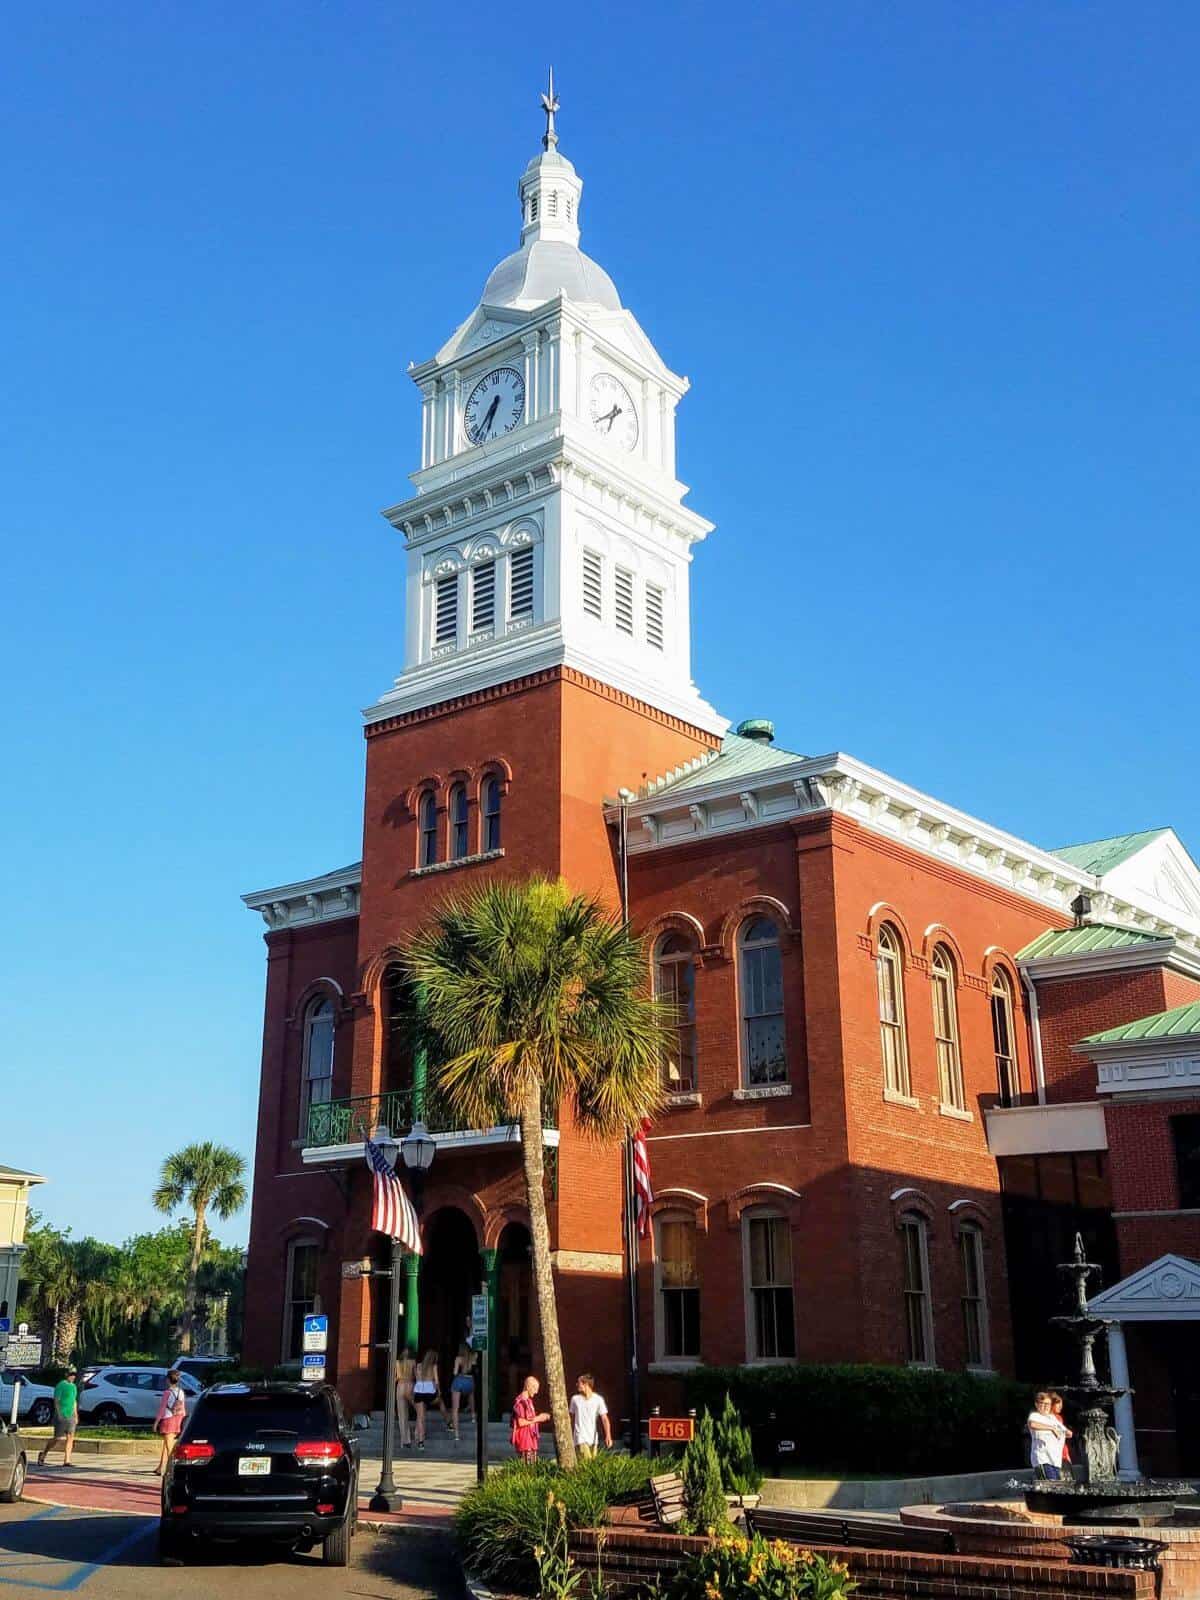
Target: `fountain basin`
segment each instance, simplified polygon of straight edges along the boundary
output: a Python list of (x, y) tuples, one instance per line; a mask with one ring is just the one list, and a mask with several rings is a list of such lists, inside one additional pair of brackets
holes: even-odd
[(1176, 1501), (1196, 1495), (1195, 1487), (1184, 1481), (1139, 1479), (1081, 1482), (1059, 1481), (1038, 1482), (1026, 1489), (1025, 1502), (1028, 1510), (1060, 1516), (1065, 1525), (1115, 1524), (1119, 1525), (1156, 1526), (1173, 1515)]

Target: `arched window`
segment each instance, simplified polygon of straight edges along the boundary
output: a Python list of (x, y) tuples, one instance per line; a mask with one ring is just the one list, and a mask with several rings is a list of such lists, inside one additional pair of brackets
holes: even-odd
[(939, 1091), (942, 1103), (959, 1110), (965, 1110), (965, 1100), (956, 1003), (956, 973), (953, 958), (945, 945), (938, 945), (934, 951), (931, 964), (933, 1015), (938, 1067)]
[(335, 1028), (335, 1007), (329, 996), (320, 996), (310, 1003), (305, 1014), (303, 1033), (303, 1057), (301, 1107), (301, 1137), (307, 1142), (314, 1142), (309, 1133), (313, 1122), (313, 1108), (327, 1105), (332, 1098)]
[(788, 1082), (783, 997), (782, 964), (778, 930), (769, 918), (758, 916), (743, 923), (738, 934), (742, 1028), (743, 1072), (747, 1086), (766, 1086)]
[(964, 1331), (965, 1363), (967, 1367), (986, 1370), (990, 1368), (990, 1348), (982, 1234), (977, 1226), (971, 1224), (962, 1226), (959, 1236), (959, 1243), (962, 1278), (961, 1300)]
[(319, 1245), (314, 1239), (295, 1239), (288, 1245), (285, 1279), (286, 1286), (283, 1321), (282, 1358), (285, 1362), (294, 1361), (299, 1364), (303, 1351), (304, 1318), (321, 1308), (318, 1287)]
[(482, 789), (481, 847), (484, 853), (501, 849), (501, 813), (502, 795), (500, 779), (494, 776), (490, 776), (484, 779)]
[(885, 1089), (906, 1098), (911, 1095), (904, 1003), (903, 961), (899, 936), (890, 925), (883, 924), (878, 931), (876, 963), (878, 998)]
[(756, 1213), (744, 1215), (744, 1258), (746, 1271), (748, 1355), (749, 1360), (787, 1359), (795, 1357), (794, 1293), (790, 1222), (780, 1214)]
[(934, 1364), (933, 1330), (929, 1278), (927, 1225), (920, 1213), (908, 1212), (900, 1220), (900, 1233), (902, 1248), (903, 1292), (906, 1338), (906, 1359), (911, 1365), (930, 1366)]
[(385, 974), (381, 994), (383, 1102), (380, 1106), (380, 1118), (394, 1135), (405, 1132), (411, 1119), (406, 1097), (411, 1094), (413, 1075), (414, 1012), (411, 984), (401, 966), (391, 966)]
[(700, 1284), (697, 1260), (697, 1228), (694, 1216), (663, 1216), (656, 1219), (657, 1244), (656, 1271), (658, 1286), (657, 1325), (657, 1355), (660, 1360), (698, 1360), (700, 1355)]
[(450, 859), (457, 860), (466, 857), (468, 853), (468, 806), (466, 788), (462, 783), (457, 783), (450, 789), (449, 802), (450, 840)]
[(998, 966), (994, 969), (990, 991), (991, 1017), (999, 1099), (1001, 1106), (1014, 1106), (1018, 1103), (1020, 1091), (1016, 1054), (1012, 983), (1006, 971)]
[(655, 948), (655, 992), (657, 998), (674, 1011), (673, 1047), (669, 1049), (663, 1063), (664, 1087), (670, 1092), (694, 1092), (697, 1086), (696, 1063), (695, 988), (695, 951), (693, 943), (681, 933), (668, 932), (659, 939)]
[(418, 863), (423, 868), (439, 861), (437, 819), (437, 802), (433, 790), (427, 789), (422, 793), (419, 803), (418, 819), (419, 831), (419, 850)]

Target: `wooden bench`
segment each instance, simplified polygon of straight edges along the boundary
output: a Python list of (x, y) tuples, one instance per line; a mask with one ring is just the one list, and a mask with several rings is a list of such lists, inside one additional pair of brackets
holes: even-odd
[(872, 1549), (904, 1549), (936, 1554), (955, 1554), (955, 1545), (953, 1532), (908, 1527), (874, 1518), (761, 1506), (746, 1513), (750, 1530), (772, 1539), (778, 1538), (805, 1545), (830, 1544)]
[(685, 1507), (682, 1477), (677, 1473), (666, 1473), (649, 1479), (649, 1486), (654, 1518), (662, 1528), (672, 1528), (681, 1521), (685, 1513)]

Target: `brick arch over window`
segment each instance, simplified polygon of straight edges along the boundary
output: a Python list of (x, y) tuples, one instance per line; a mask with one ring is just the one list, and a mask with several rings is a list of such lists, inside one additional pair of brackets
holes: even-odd
[(287, 1020), (288, 1027), (296, 1032), (303, 1027), (309, 1005), (316, 999), (328, 997), (335, 1005), (335, 1017), (339, 1022), (348, 1009), (346, 997), (340, 984), (333, 977), (323, 976), (309, 982), (300, 993)]
[(928, 1194), (914, 1187), (907, 1186), (898, 1189), (889, 1196), (894, 1226), (899, 1230), (905, 1216), (909, 1214), (919, 1215), (931, 1227), (936, 1219), (937, 1209), (933, 1200)]
[(1003, 970), (1007, 976), (1012, 987), (1014, 1008), (1024, 1010), (1023, 986), (1020, 982), (1016, 959), (1009, 951), (997, 946), (989, 946), (984, 953), (982, 961), (982, 976), (990, 986), (996, 968)]
[(723, 953), (727, 959), (733, 960), (738, 931), (743, 923), (756, 917), (766, 917), (777, 925), (781, 935), (796, 935), (799, 931), (793, 926), (792, 914), (784, 903), (774, 897), (766, 895), (754, 895), (742, 901), (726, 915), (722, 922), (718, 942)]
[(867, 919), (868, 953), (874, 958), (878, 953), (879, 930), (885, 924), (891, 927), (900, 941), (902, 957), (906, 966), (912, 965), (917, 952), (905, 921), (897, 909), (889, 903), (880, 901), (871, 907)]
[(361, 971), (360, 992), (373, 1019), (371, 1047), (372, 1082), (379, 1086), (385, 1065), (386, 1037), (387, 1030), (384, 1009), (384, 988), (387, 975), (392, 968), (403, 964), (402, 951), (394, 945), (367, 959)]
[(502, 795), (507, 794), (513, 780), (513, 774), (511, 766), (507, 760), (501, 756), (495, 756), (482, 761), (479, 767), (475, 788), (475, 799), (479, 798), (483, 783), (491, 776), (499, 780)]
[(659, 914), (643, 927), (642, 936), (653, 958), (653, 949), (664, 933), (674, 932), (694, 941), (696, 957), (700, 958), (706, 943), (705, 931), (700, 921), (689, 913), (677, 911)]
[(331, 1229), (331, 1224), (317, 1217), (309, 1216), (297, 1216), (282, 1224), (277, 1230), (277, 1237), (287, 1242), (301, 1238), (312, 1238), (323, 1250)]
[(487, 1210), (484, 1224), (483, 1241), (483, 1249), (498, 1249), (503, 1233), (508, 1226), (515, 1224), (530, 1230), (530, 1216), (526, 1207), (514, 1205)]
[(411, 820), (417, 820), (421, 798), (425, 792), (432, 791), (439, 802), (445, 788), (446, 781), (441, 774), (432, 773), (424, 776), (409, 788), (404, 795), (404, 806)]
[(985, 1208), (977, 1201), (969, 1197), (960, 1197), (950, 1202), (947, 1208), (956, 1235), (965, 1227), (971, 1227), (979, 1230), (986, 1240), (991, 1231), (992, 1220)]
[(651, 1207), (651, 1215), (689, 1213), (693, 1216), (698, 1230), (704, 1232), (708, 1231), (708, 1197), (688, 1188), (677, 1186), (659, 1190)]
[(743, 1211), (754, 1208), (765, 1208), (776, 1211), (795, 1222), (796, 1209), (803, 1197), (801, 1193), (787, 1185), (774, 1181), (764, 1180), (742, 1187), (727, 1199), (728, 1220), (731, 1227), (739, 1226)]
[(921, 953), (926, 962), (932, 962), (933, 955), (938, 946), (944, 946), (948, 951), (954, 963), (956, 983), (960, 985), (968, 969), (966, 961), (955, 936), (944, 924), (935, 922), (930, 925), (923, 931)]

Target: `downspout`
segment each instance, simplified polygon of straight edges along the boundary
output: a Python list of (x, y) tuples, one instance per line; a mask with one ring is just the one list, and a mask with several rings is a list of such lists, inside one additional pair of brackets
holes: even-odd
[(1035, 982), (1022, 965), (1017, 966), (1027, 998), (1037, 1101), (1038, 1105), (1046, 1105), (1045, 1077), (1039, 1009)]

